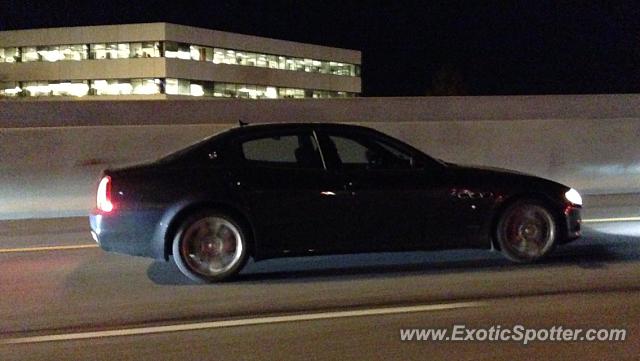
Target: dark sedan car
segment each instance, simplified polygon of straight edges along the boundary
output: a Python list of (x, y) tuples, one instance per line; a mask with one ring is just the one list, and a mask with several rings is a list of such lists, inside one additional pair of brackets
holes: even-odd
[(97, 206), (90, 216), (93, 237), (104, 250), (174, 261), (185, 275), (196, 281), (220, 281), (239, 272), (249, 257), (259, 260), (277, 257), (326, 254), (471, 248), (497, 249), (514, 262), (530, 262), (539, 259), (558, 245), (579, 237), (581, 201), (578, 191), (549, 180), (504, 170), (462, 166), (437, 160), (398, 140), (369, 128), (335, 124), (296, 123), (243, 126), (216, 135), (152, 163), (104, 171), (97, 190)]

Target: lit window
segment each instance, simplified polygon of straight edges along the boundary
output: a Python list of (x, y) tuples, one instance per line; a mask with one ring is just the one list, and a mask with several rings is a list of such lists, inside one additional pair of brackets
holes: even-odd
[(130, 44), (128, 43), (121, 43), (117, 44), (117, 58), (121, 59), (125, 59), (130, 57)]
[(106, 59), (106, 44), (101, 43), (103, 44), (91, 44), (90, 47), (90, 58), (93, 59)]
[(257, 64), (257, 54), (253, 53), (246, 53), (245, 61), (245, 65), (252, 66), (256, 66)]
[(17, 62), (20, 57), (20, 48), (14, 47), (11, 47), (7, 48), (0, 48), (0, 63), (6, 62), (7, 63), (12, 63)]
[(274, 87), (267, 87), (265, 93), (265, 97), (271, 99), (276, 99), (278, 96), (277, 89)]
[(133, 94), (141, 95), (145, 95), (160, 94), (160, 83), (161, 83), (159, 79), (135, 79), (131, 81), (132, 89)]
[(88, 47), (85, 43), (80, 45), (72, 45), (60, 46), (60, 50), (63, 56), (64, 60), (72, 60), (76, 61), (83, 60), (87, 59)]
[(160, 43), (158, 42), (143, 42), (142, 45), (142, 57), (148, 58), (151, 57), (159, 57), (160, 55)]
[(235, 54), (236, 61), (234, 62), (240, 65), (248, 65), (247, 61), (248, 57), (247, 53), (240, 51), (236, 51)]
[(130, 43), (130, 52), (129, 57), (132, 58), (142, 58), (143, 56), (142, 43), (138, 42), (132, 42), (134, 43)]
[(162, 42), (139, 42), (82, 44), (51, 46), (0, 48), (0, 62), (14, 62), (20, 59), (24, 62), (30, 62), (41, 61), (54, 62), (62, 60), (109, 59), (139, 58), (158, 57), (163, 53), (160, 48), (164, 47), (164, 57), (200, 61), (206, 61), (221, 64), (240, 65), (266, 68), (320, 73), (347, 76), (360, 76), (360, 66), (352, 64), (330, 61), (324, 61), (307, 58), (300, 58), (281, 56), (230, 49), (214, 48), (170, 41)]
[(256, 60), (257, 58), (256, 66), (261, 67), (267, 67), (267, 56), (263, 54), (257, 54), (256, 57), (257, 55)]
[(22, 90), (17, 82), (0, 82), (0, 96), (5, 96), (12, 97), (20, 95), (22, 91)]
[(322, 61), (320, 67), (320, 72), (324, 74), (329, 74), (330, 72), (330, 63), (326, 61)]
[(177, 58), (178, 56), (178, 44), (174, 42), (165, 42), (165, 46), (164, 55), (167, 58)]
[(170, 58), (176, 58), (186, 60), (191, 60), (192, 58), (191, 47), (187, 44), (183, 43), (169, 42), (165, 42), (165, 57)]
[(166, 79), (165, 92), (166, 94), (175, 95), (191, 95), (191, 81), (183, 79), (176, 79), (169, 78)]
[(216, 64), (220, 64), (225, 62), (225, 53), (222, 49), (216, 48), (214, 50), (213, 62)]
[(295, 64), (294, 59), (286, 59), (286, 64), (285, 69), (290, 70), (296, 70), (295, 68)]
[(36, 47), (24, 47), (22, 53), (22, 62), (29, 62), (36, 61), (40, 60), (38, 54)]
[(166, 94), (175, 95), (179, 94), (178, 83), (178, 79), (168, 78), (167, 78), (165, 82), (165, 92)]
[(179, 42), (178, 47), (177, 58), (184, 60), (191, 60), (192, 58), (190, 46), (188, 44), (180, 43)]
[(49, 47), (38, 47), (37, 50), (40, 60), (50, 62), (55, 62), (60, 60), (64, 60), (64, 58), (63, 54), (59, 51), (59, 47), (55, 46), (51, 46)]
[(51, 94), (51, 90), (47, 82), (25, 82), (24, 88), (26, 91), (26, 95), (35, 97), (40, 96), (47, 96)]
[(279, 88), (279, 97), (282, 98), (304, 98), (305, 96), (305, 92), (303, 89), (287, 88)]
[(203, 96), (204, 94), (204, 89), (202, 85), (193, 83), (191, 84), (190, 85), (190, 95), (195, 96)]
[(118, 44), (112, 43), (114, 44), (106, 44), (106, 59), (117, 59), (118, 57)]
[(190, 47), (190, 59), (198, 61), (204, 61), (206, 57), (206, 51), (204, 47), (192, 45)]
[(227, 64), (237, 64), (237, 61), (235, 51), (231, 50), (226, 50), (225, 52), (224, 63)]
[(304, 66), (304, 70), (307, 72), (317, 72), (319, 69), (318, 64), (319, 66), (319, 62), (315, 62), (311, 59), (305, 59), (303, 60)]
[[(140, 43), (130, 43), (130, 57), (143, 58), (160, 57), (160, 46), (161, 46), (159, 42), (144, 42)], [(178, 48), (177, 43), (173, 42), (165, 42), (165, 56), (168, 58), (174, 58), (178, 57)]]
[(24, 95), (36, 97), (41, 96), (68, 96), (81, 97), (89, 94), (89, 88), (88, 81), (71, 81), (49, 82), (44, 81), (34, 82), (27, 82), (23, 83), (23, 87), (16, 85), (11, 89), (4, 89), (4, 95), (3, 93), (3, 89), (0, 89), (0, 95), (14, 96), (20, 94), (24, 89)]
[(70, 96), (81, 97), (87, 95), (89, 92), (89, 86), (87, 81), (75, 81), (73, 82), (68, 82), (50, 83), (49, 88), (52, 96)]
[(267, 55), (267, 57), (268, 67), (272, 69), (278, 69), (279, 65), (278, 64), (278, 57), (274, 55)]
[(255, 99), (256, 97), (255, 91), (256, 92), (255, 86), (246, 85), (242, 85), (238, 88), (237, 92), (237, 96), (240, 98), (251, 98)]
[(350, 92), (278, 87), (250, 84), (223, 83), (171, 78), (166, 79), (152, 78), (142, 79), (108, 79), (61, 81), (49, 82), (45, 81), (17, 82), (0, 82), (0, 97), (29, 96), (33, 97), (48, 96), (69, 96), (80, 97), (88, 95), (151, 95), (164, 93), (172, 95), (195, 96), (201, 97), (206, 96), (253, 99), (302, 98), (350, 98), (358, 95)]
[(132, 94), (133, 88), (132, 84), (127, 80), (113, 80), (94, 80), (91, 85), (92, 90), (94, 91), (95, 95), (127, 95)]

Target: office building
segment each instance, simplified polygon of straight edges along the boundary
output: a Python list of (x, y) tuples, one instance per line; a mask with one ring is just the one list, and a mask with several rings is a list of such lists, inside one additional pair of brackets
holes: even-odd
[(361, 80), (360, 76), (361, 52), (357, 51), (211, 30), (167, 23), (136, 24), (21, 30), (0, 32), (0, 97), (28, 99), (164, 99), (184, 97), (230, 97), (254, 99), (355, 97), (361, 92)]

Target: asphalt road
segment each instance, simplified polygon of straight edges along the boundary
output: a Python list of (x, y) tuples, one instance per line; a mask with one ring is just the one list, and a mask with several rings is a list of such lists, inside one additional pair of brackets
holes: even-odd
[[(178, 359), (182, 360), (257, 359), (529, 359), (639, 359), (640, 338), (640, 222), (595, 223), (580, 241), (558, 249), (546, 261), (531, 265), (514, 265), (494, 253), (479, 251), (458, 251), (301, 258), (266, 261), (249, 265), (236, 282), (211, 285), (195, 285), (179, 274), (173, 264), (106, 253), (93, 246), (83, 222), (75, 219), (32, 222), (4, 222), (0, 227), (0, 360), (63, 360)], [(518, 342), (444, 341), (400, 341), (400, 328), (449, 328), (457, 324), (480, 327), (524, 325), (533, 328), (561, 325), (566, 328), (626, 328), (627, 340), (616, 342), (535, 342), (526, 346)], [(53, 335), (63, 340), (47, 341)], [(461, 301), (470, 306), (456, 307)]]

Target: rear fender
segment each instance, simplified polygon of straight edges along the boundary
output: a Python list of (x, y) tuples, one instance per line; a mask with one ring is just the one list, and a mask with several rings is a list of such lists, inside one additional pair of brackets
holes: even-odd
[(170, 206), (164, 213), (160, 221), (157, 225), (152, 246), (155, 258), (168, 260), (171, 253), (173, 239), (182, 221), (190, 214), (205, 209), (213, 209), (228, 213), (238, 221), (242, 223), (249, 233), (248, 237), (249, 249), (250, 255), (254, 255), (256, 248), (253, 225), (248, 216), (246, 211), (242, 210), (228, 202), (224, 201), (198, 197), (193, 196), (179, 201)]

